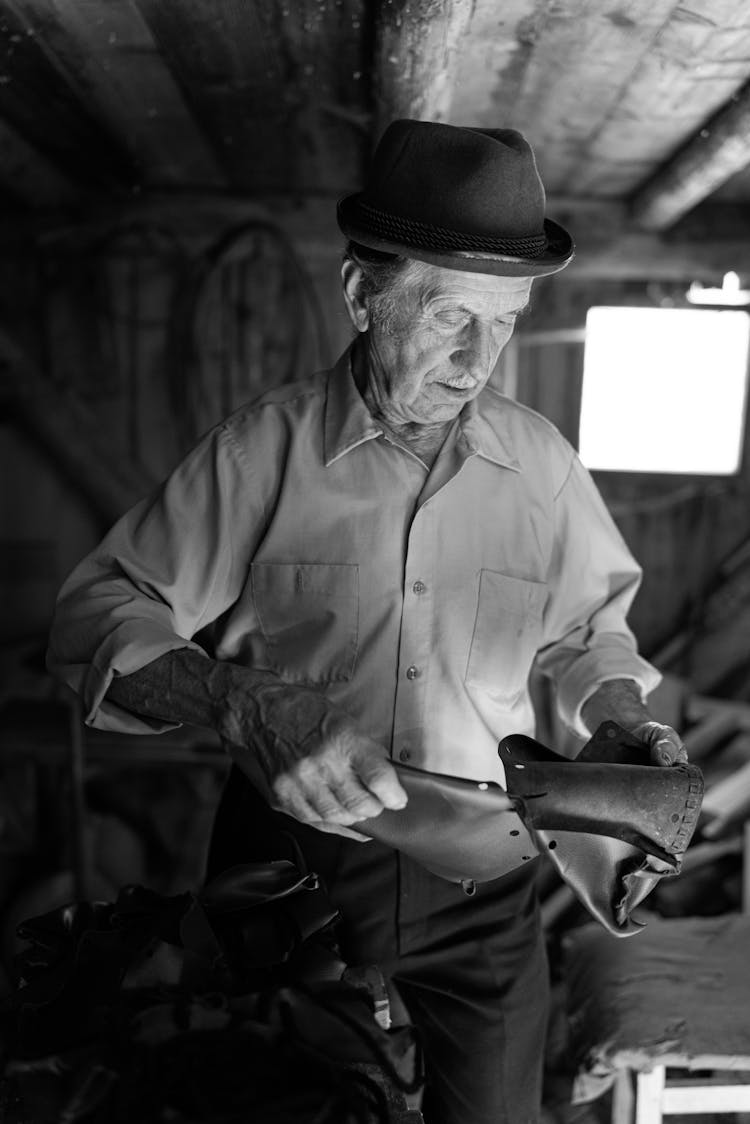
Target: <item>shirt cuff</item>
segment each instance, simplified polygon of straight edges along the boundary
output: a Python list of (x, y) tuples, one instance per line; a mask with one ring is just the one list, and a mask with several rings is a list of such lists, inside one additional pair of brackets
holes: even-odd
[(658, 670), (635, 652), (614, 646), (586, 652), (575, 661), (558, 683), (557, 694), (557, 706), (563, 722), (576, 733), (586, 739), (590, 737), (590, 733), (581, 718), (581, 709), (602, 683), (617, 679), (627, 679), (635, 681), (640, 688), (643, 700), (661, 683), (662, 675)]
[(104, 698), (114, 676), (124, 676), (139, 670), (167, 652), (188, 648), (207, 655), (202, 647), (151, 622), (141, 620), (124, 622), (100, 645), (85, 673), (82, 690), (86, 724), (98, 729), (135, 734), (154, 734), (177, 728), (181, 723), (134, 715)]

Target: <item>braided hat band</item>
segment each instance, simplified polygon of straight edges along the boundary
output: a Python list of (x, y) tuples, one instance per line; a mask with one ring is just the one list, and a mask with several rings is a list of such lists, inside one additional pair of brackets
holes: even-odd
[(536, 258), (547, 250), (549, 242), (545, 233), (521, 238), (496, 238), (464, 233), (410, 219), (406, 219), (378, 210), (359, 199), (358, 208), (372, 233), (385, 239), (439, 252), (449, 250), (463, 252), (493, 253), (521, 257)]

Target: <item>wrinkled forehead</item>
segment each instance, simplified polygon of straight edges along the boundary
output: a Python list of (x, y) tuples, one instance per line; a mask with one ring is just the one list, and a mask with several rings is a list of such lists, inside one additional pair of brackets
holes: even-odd
[(410, 286), (418, 293), (421, 303), (428, 305), (434, 302), (452, 302), (478, 311), (489, 310), (511, 311), (523, 308), (528, 303), (532, 281), (531, 277), (502, 276), (445, 269), (425, 263), (414, 262), (410, 274)]

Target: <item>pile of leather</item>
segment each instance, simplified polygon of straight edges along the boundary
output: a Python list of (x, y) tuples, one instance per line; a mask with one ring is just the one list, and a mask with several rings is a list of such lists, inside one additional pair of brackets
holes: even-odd
[(18, 959), (20, 984), (3, 1011), (4, 1062), (0, 1084), (1, 1124), (72, 1124), (84, 1120), (89, 1124), (229, 1123), (268, 1119), (283, 1124), (307, 1120), (345, 1124), (403, 1124), (420, 1116), (407, 1111), (404, 1093), (419, 1087), (419, 1077), (404, 1079), (399, 1070), (414, 1040), (408, 1027), (390, 1031), (378, 1024), (373, 993), (366, 981), (349, 979), (335, 944), (335, 912), (316, 876), (285, 861), (231, 868), (197, 893), (163, 896), (141, 886), (126, 886), (113, 903), (75, 903), (23, 923), (18, 935), (29, 943)]

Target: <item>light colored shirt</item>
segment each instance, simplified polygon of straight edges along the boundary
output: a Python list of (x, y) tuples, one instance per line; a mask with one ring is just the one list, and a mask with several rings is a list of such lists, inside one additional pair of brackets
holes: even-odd
[(48, 657), (50, 667), (84, 695), (88, 723), (101, 728), (139, 733), (165, 729), (167, 724), (128, 714), (104, 697), (113, 676), (131, 673), (168, 651), (186, 646), (323, 690), (393, 756), (422, 768), (477, 778), (498, 778), (497, 739), (512, 732), (534, 733), (534, 718), (527, 684), (533, 661), (554, 681), (562, 720), (585, 737), (579, 708), (605, 679), (632, 678), (646, 695), (659, 681), (659, 674), (639, 656), (625, 619), (641, 575), (577, 454), (548, 420), (487, 388), (463, 409), (430, 471), (417, 456), (386, 438), (353, 384), (348, 352), (333, 369), (265, 394), (209, 433), (158, 491), (129, 512), (73, 573), (61, 591)]

